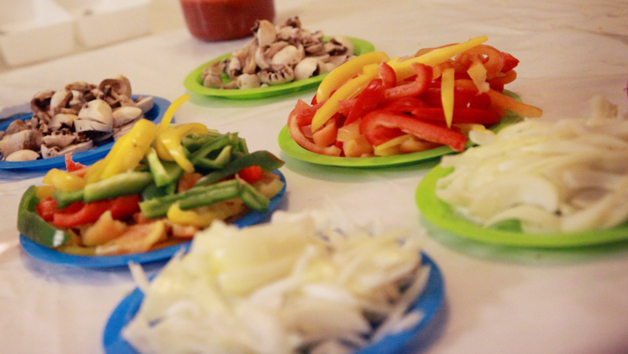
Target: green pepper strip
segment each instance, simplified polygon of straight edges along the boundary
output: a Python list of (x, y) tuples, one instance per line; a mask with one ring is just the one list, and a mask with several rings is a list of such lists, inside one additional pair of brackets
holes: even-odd
[(252, 185), (246, 183), (241, 186), (240, 193), (240, 197), (245, 204), (252, 209), (258, 211), (262, 212), (267, 210), (270, 204), (270, 199), (259, 193)]
[(223, 148), (220, 152), (214, 159), (210, 159), (206, 157), (198, 159), (194, 164), (194, 165), (208, 170), (221, 169), (231, 161), (231, 157), (232, 145), (228, 145)]
[(138, 194), (151, 184), (153, 180), (151, 173), (147, 172), (127, 172), (112, 176), (112, 177), (85, 186), (83, 202), (89, 202), (118, 197), (123, 195)]
[(261, 167), (265, 171), (271, 171), (280, 167), (285, 163), (268, 151), (257, 151), (232, 161), (221, 169), (210, 173), (198, 180), (194, 188), (210, 184), (218, 181), (226, 177), (232, 176), (244, 168), (247, 167), (256, 165)]
[(234, 139), (237, 139), (237, 136), (233, 135), (225, 135), (223, 136), (208, 142), (199, 149), (192, 153), (190, 157), (190, 161), (195, 165), (202, 159), (204, 158), (213, 151), (221, 149), (227, 146), (232, 146), (234, 143)]
[(62, 209), (77, 201), (83, 201), (84, 197), (84, 189), (73, 191), (66, 192), (55, 189), (51, 197), (57, 201), (57, 209)]
[(180, 209), (185, 210), (200, 206), (209, 205), (221, 201), (237, 197), (239, 194), (239, 183), (236, 179), (227, 181), (207, 186), (193, 188), (183, 192), (147, 200), (140, 203), (140, 208), (143, 214), (148, 218), (165, 217), (170, 206), (176, 202), (180, 202)]
[(51, 226), (36, 213), (35, 208), (39, 203), (39, 199), (37, 196), (37, 186), (31, 186), (26, 191), (22, 197), (18, 209), (18, 218), (17, 227), (19, 232), (25, 237), (43, 246), (53, 248), (64, 244), (69, 241), (71, 237), (69, 233), (55, 228)]
[(183, 169), (174, 161), (164, 161), (160, 160), (155, 149), (152, 146), (147, 154), (147, 159), (149, 166), (151, 172), (155, 183), (157, 187), (162, 187), (170, 184), (174, 181), (178, 180), (183, 173)]

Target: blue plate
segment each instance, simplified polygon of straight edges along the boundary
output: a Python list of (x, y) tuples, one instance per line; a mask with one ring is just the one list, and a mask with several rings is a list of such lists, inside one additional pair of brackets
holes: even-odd
[[(442, 305), (444, 297), (444, 282), (438, 266), (426, 254), (422, 252), (422, 264), (430, 266), (430, 274), (425, 289), (411, 306), (409, 310), (417, 310), (425, 314), (421, 321), (407, 330), (399, 333), (387, 336), (376, 343), (362, 349), (354, 354), (394, 354), (402, 348), (423, 329), (434, 317)], [(122, 300), (111, 315), (105, 327), (103, 338), (103, 343), (106, 354), (137, 354), (133, 347), (121, 337), (121, 331), (134, 317), (139, 309), (144, 296), (140, 289), (135, 289), (132, 293)]]
[[(81, 256), (68, 254), (60, 252), (54, 249), (43, 246), (21, 235), (20, 236), (20, 243), (25, 252), (35, 258), (51, 263), (88, 268), (102, 268), (123, 266), (127, 266), (128, 262), (143, 263), (147, 263), (167, 259), (171, 257), (182, 248), (187, 252), (191, 244), (191, 241), (147, 252), (141, 253), (123, 255), (105, 256)], [(280, 192), (270, 200), (270, 204), (266, 212), (251, 211), (233, 223), (239, 227), (244, 227), (256, 224), (271, 214), (278, 206), (286, 191), (286, 183), (285, 178), (281, 172), (275, 169), (274, 173), (279, 175), (282, 182), (284, 182), (284, 186)]]
[[(65, 157), (61, 156), (47, 159), (41, 159), (30, 161), (0, 161), (0, 169), (18, 169), (35, 170), (48, 169), (56, 167), (65, 167)], [(89, 150), (72, 154), (72, 160), (81, 163), (92, 163), (106, 155), (110, 150), (114, 143), (111, 139), (107, 139), (104, 143)], [(167, 109), (171, 103), (164, 99), (153, 95), (154, 105), (152, 109), (145, 114), (145, 118), (158, 124), (162, 119)], [(16, 120), (24, 120), (32, 118), (32, 113), (26, 113), (0, 122), (0, 130), (6, 130), (10, 123)], [(133, 95), (134, 99), (141, 95)]]

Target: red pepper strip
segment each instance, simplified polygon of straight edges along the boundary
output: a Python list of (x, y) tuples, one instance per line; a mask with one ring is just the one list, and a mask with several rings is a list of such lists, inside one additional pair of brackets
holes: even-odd
[(384, 95), (385, 86), (382, 79), (373, 79), (356, 98), (356, 101), (353, 107), (348, 114), (344, 124), (345, 126), (355, 121), (367, 113), (373, 110), (378, 106)]
[(288, 121), (288, 125), (290, 134), (293, 139), (302, 147), (310, 151), (320, 154), (332, 156), (340, 156), (341, 150), (335, 146), (321, 147), (317, 145), (310, 140), (304, 136), (298, 124), (297, 116), (304, 110), (308, 109), (309, 105), (301, 100), (298, 100), (297, 104), (293, 110), (290, 114)]
[(397, 128), (404, 132), (414, 134), (419, 138), (427, 141), (450, 146), (455, 151), (464, 151), (467, 139), (463, 134), (431, 123), (425, 122), (404, 114), (394, 113), (382, 110), (377, 110), (368, 114), (361, 119), (360, 131), (372, 145), (377, 145), (369, 139), (373, 139), (372, 134), (376, 127)]
[(367, 140), (371, 145), (376, 146), (380, 145), (388, 141), (398, 137), (406, 134), (401, 129), (395, 128), (390, 128), (383, 126), (376, 126), (368, 129), (370, 129), (369, 131), (361, 134), (364, 135)]
[(50, 223), (53, 219), (53, 215), (57, 212), (57, 202), (53, 197), (49, 197), (40, 200), (39, 204), (35, 208), (35, 209), (39, 216), (46, 221)]
[[(487, 94), (490, 96), (493, 106), (491, 109), (498, 109), (498, 115), (507, 109), (523, 117), (532, 118), (537, 118), (542, 116), (543, 112), (540, 108), (522, 103), (497, 91), (490, 89)], [(456, 80), (455, 85), (458, 87), (463, 87), (469, 89), (473, 89), (476, 85), (470, 80)]]
[[(454, 87), (454, 108), (467, 108), (488, 109), (491, 104), (491, 99), (486, 93), (478, 94), (477, 88), (475, 89), (468, 89), (460, 87)], [(419, 98), (423, 100), (430, 106), (435, 107), (442, 107), (441, 92), (440, 87), (429, 87)]]
[(86, 167), (88, 167), (84, 165), (73, 161), (71, 156), (73, 155), (70, 153), (65, 155), (65, 159), (66, 171), (69, 172), (73, 172), (81, 169)]
[[(453, 118), (452, 122), (456, 124), (459, 123), (472, 123), (490, 125), (499, 122), (500, 118), (499, 116), (495, 111), (483, 109), (465, 108), (457, 108), (453, 110)], [(412, 111), (411, 114), (416, 117), (421, 119), (438, 122), (445, 122), (444, 112), (442, 108), (417, 108)]]
[(351, 99), (339, 101), (339, 105), (338, 112), (339, 113), (346, 117), (348, 116), (351, 110), (355, 105), (356, 104), (357, 98), (353, 98)]
[(491, 88), (497, 91), (503, 91), (505, 85), (512, 82), (516, 79), (517, 75), (517, 74), (515, 70), (511, 70), (503, 73), (501, 74), (505, 76), (497, 76), (490, 80), (486, 80), (489, 84), (490, 88)]
[(53, 224), (58, 227), (73, 227), (85, 224), (96, 222), (100, 216), (110, 208), (111, 204), (111, 200), (107, 199), (83, 204), (81, 209), (74, 213), (63, 213), (59, 212), (54, 214), (53, 219)]
[(299, 126), (310, 125), (314, 116), (314, 115), (318, 109), (322, 106), (324, 102), (321, 102), (311, 106), (301, 100), (299, 100), (293, 111), (298, 110), (295, 117)]
[(409, 113), (415, 109), (420, 108), (431, 107), (421, 99), (414, 97), (405, 97), (394, 101), (383, 107), (382, 109), (387, 111), (399, 113)]
[(393, 68), (385, 62), (383, 62), (379, 64), (378, 69), (378, 73), (383, 82), (385, 88), (391, 88), (396, 86), (397, 82), (396, 74)]
[(387, 103), (393, 100), (405, 97), (416, 97), (425, 91), (429, 86), (432, 80), (432, 68), (426, 65), (417, 63), (413, 63), (411, 66), (416, 73), (416, 77), (415, 80), (408, 84), (399, 85), (391, 88), (385, 89), (383, 101)]
[(127, 195), (118, 197), (111, 200), (111, 205), (109, 209), (112, 215), (112, 218), (118, 220), (132, 215), (135, 213), (140, 211), (139, 205), (141, 198), (139, 194), (133, 195)]
[(508, 53), (502, 52), (500, 52), (503, 62), (503, 66), (501, 72), (505, 73), (513, 69), (518, 65), (519, 61), (519, 60), (515, 58), (515, 57)]

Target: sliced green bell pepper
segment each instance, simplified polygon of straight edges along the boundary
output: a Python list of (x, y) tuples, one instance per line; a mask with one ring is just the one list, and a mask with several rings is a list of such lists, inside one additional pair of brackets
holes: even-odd
[(39, 216), (35, 209), (40, 200), (37, 196), (37, 186), (31, 186), (26, 191), (22, 197), (18, 209), (18, 218), (17, 227), (19, 232), (25, 237), (43, 246), (53, 248), (64, 244), (69, 241), (71, 237), (68, 232), (54, 228)]

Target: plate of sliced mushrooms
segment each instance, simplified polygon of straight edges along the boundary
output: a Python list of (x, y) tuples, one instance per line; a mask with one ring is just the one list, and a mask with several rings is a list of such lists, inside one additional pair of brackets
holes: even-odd
[(195, 69), (184, 79), (184, 85), (189, 91), (200, 95), (234, 99), (255, 99), (269, 97), (299, 91), (318, 85), (328, 72), (356, 56), (373, 51), (374, 47), (371, 43), (361, 39), (342, 36), (325, 36), (322, 31), (311, 31), (303, 28), (297, 16), (281, 24), (275, 25), (263, 19), (252, 29), (254, 37), (242, 48), (215, 58)]
[(65, 166), (65, 155), (72, 154), (72, 161), (83, 163), (93, 162), (105, 155), (111, 148), (115, 140), (126, 133), (138, 120), (144, 118), (156, 123), (160, 122), (170, 102), (160, 97), (133, 94), (129, 80), (121, 74), (112, 78), (105, 79), (97, 85), (84, 82), (72, 82), (57, 90), (43, 90), (35, 94), (30, 103), (30, 112), (10, 118), (0, 123), (0, 169), (45, 169)]

